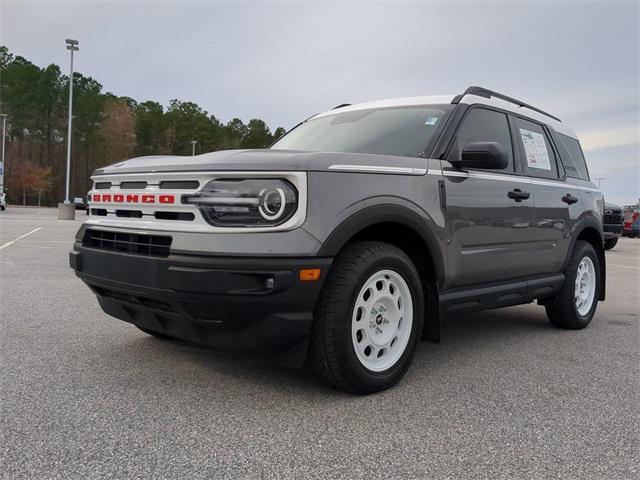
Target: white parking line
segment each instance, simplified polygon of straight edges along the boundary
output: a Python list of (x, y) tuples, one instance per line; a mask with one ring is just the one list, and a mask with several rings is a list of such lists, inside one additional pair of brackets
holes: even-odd
[(2, 250), (12, 245), (18, 241), (42, 229), (42, 227), (38, 227), (33, 230), (22, 235), (17, 238), (6, 243), (0, 246), (0, 250)]

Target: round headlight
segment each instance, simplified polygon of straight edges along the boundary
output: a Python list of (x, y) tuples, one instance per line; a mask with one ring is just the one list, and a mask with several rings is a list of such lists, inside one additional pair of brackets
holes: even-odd
[(210, 181), (196, 194), (182, 196), (182, 202), (198, 205), (206, 220), (211, 224), (216, 226), (237, 227), (253, 227), (281, 225), (292, 217), (296, 212), (298, 200), (298, 193), (295, 187), (288, 180), (268, 178), (242, 179), (232, 178), (221, 178)]
[(286, 203), (285, 192), (280, 188), (277, 188), (269, 190), (263, 189), (260, 194), (261, 200), (260, 205), (258, 209), (262, 217), (267, 220), (272, 221), (278, 220), (284, 212)]

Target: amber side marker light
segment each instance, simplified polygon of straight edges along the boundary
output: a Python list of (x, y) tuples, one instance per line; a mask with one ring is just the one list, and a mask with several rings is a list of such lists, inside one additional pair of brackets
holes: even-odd
[(299, 277), (300, 281), (304, 282), (307, 281), (315, 281), (319, 279), (321, 274), (321, 269), (317, 268), (313, 269), (301, 269), (299, 272)]

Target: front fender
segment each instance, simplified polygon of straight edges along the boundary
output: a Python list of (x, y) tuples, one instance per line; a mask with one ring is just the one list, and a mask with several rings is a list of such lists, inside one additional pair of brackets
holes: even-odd
[(378, 204), (366, 206), (351, 215), (343, 221), (334, 229), (323, 243), (318, 255), (331, 257), (336, 255), (350, 239), (363, 230), (374, 225), (384, 223), (399, 223), (413, 230), (426, 244), (433, 261), (436, 277), (439, 283), (443, 280), (445, 275), (444, 246), (443, 230), (424, 211), (406, 201), (405, 205), (386, 203), (390, 200), (377, 198)]

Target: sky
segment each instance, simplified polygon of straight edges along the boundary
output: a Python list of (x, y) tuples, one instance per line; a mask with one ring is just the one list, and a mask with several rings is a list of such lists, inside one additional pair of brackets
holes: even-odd
[(289, 128), (313, 114), (340, 104), (394, 97), (461, 93), (468, 85), (480, 85), (526, 101), (554, 114), (576, 130), (583, 146), (592, 178), (604, 178), (600, 184), (607, 200), (621, 204), (635, 203), (640, 195), (640, 1), (513, 1), (509, 2), (405, 1), (338, 2), (310, 1), (217, 2), (211, 1), (58, 1), (0, 0), (0, 43), (42, 67), (54, 62), (68, 69), (68, 56), (63, 39), (76, 38), (81, 44), (75, 59), (76, 70), (100, 80), (105, 90), (140, 101), (155, 100), (167, 105), (172, 98), (195, 102), (224, 123), (234, 117), (264, 119), (273, 131), (278, 126)]

